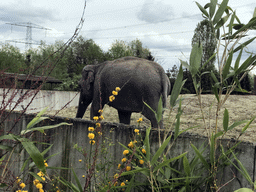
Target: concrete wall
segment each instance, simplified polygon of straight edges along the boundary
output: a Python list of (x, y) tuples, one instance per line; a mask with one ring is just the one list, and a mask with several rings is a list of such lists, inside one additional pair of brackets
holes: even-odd
[[(86, 175), (86, 169), (83, 162), (81, 163), (77, 160), (82, 159), (84, 160), (83, 155), (73, 148), (75, 144), (76, 144), (89, 152), (90, 147), (88, 137), (88, 127), (94, 125), (93, 121), (88, 121), (77, 119), (71, 119), (56, 117), (53, 122), (51, 121), (45, 121), (43, 125), (64, 122), (72, 123), (72, 126), (64, 126), (46, 131), (46, 135), (39, 133), (34, 135), (36, 141), (48, 143), (54, 145), (46, 156), (47, 157), (57, 153), (47, 161), (50, 167), (65, 167), (74, 169), (83, 186), (85, 182), (81, 175)], [(113, 144), (107, 152), (107, 160), (112, 161), (114, 166), (109, 172), (109, 176), (113, 176), (117, 165), (123, 157), (122, 153), (124, 149), (119, 143), (126, 145), (130, 142), (134, 132), (135, 126), (130, 127), (122, 124), (103, 123), (103, 136), (101, 140), (101, 145), (105, 139), (105, 141), (109, 139)], [(174, 157), (188, 151), (187, 159), (192, 159), (195, 155), (190, 143), (194, 144), (198, 149), (201, 146), (205, 147), (207, 144), (207, 138), (196, 135), (185, 133), (178, 137), (178, 138), (167, 155), (168, 159)], [(224, 169), (219, 168), (219, 172), (216, 179), (223, 185), (230, 183), (223, 187), (221, 191), (233, 191), (241, 187), (251, 187), (245, 178), (232, 166), (229, 166)], [(238, 158), (246, 168), (251, 178), (255, 179), (255, 144), (243, 142), (236, 148), (235, 152)], [(33, 117), (32, 115), (27, 115), (22, 117), (18, 124), (12, 130), (13, 133), (19, 133)], [(158, 147), (158, 131), (152, 130), (150, 135), (151, 153), (155, 153)], [(5, 132), (11, 129), (16, 119), (20, 118), (18, 113), (13, 113), (5, 122)], [(17, 157), (19, 160), (15, 159), (17, 163), (13, 166), (15, 174), (12, 175), (19, 175), (18, 171), (24, 162), (26, 155)], [(59, 172), (62, 176), (75, 182), (71, 169), (67, 170), (60, 170)], [(227, 140), (222, 140), (221, 142), (225, 149), (234, 145), (235, 142)], [(141, 134), (145, 136), (145, 129), (141, 128)], [(50, 176), (53, 174), (53, 170), (49, 169), (48, 172)], [(209, 154), (209, 150), (207, 148), (204, 152), (205, 155)], [(99, 159), (104, 162), (104, 157), (100, 155)], [(92, 148), (93, 152), (95, 149), (95, 144)], [(160, 137), (163, 138), (163, 133)]]
[[(39, 112), (46, 107), (49, 107), (49, 110), (58, 110), (65, 106), (68, 103), (67, 107), (78, 106), (79, 97), (79, 93), (78, 92), (66, 91), (56, 91), (40, 90), (26, 111), (26, 113), (35, 113)], [(27, 90), (25, 89), (12, 89), (6, 94), (7, 89), (0, 88), (0, 101), (2, 101), (4, 97), (6, 103), (10, 103), (6, 109), (11, 110), (16, 104), (23, 94), (27, 92)], [(20, 111), (25, 107), (31, 102), (32, 96), (34, 96), (35, 90), (29, 90), (29, 92), (15, 109), (15, 111)], [(11, 99), (11, 102), (8, 102), (9, 99)]]

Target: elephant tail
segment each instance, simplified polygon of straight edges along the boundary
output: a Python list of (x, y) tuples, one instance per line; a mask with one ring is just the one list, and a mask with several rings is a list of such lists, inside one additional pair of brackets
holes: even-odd
[(162, 96), (163, 108), (166, 108), (167, 104), (167, 98), (170, 93), (171, 87), (171, 85), (168, 77), (164, 74), (162, 80)]

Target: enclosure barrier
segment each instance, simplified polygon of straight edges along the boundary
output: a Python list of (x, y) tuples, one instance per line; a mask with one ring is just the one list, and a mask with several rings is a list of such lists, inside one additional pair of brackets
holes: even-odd
[[(31, 101), (33, 94), (34, 96), (37, 90), (17, 89), (8, 89), (0, 88), (0, 99), (1, 103), (4, 100), (8, 105), (6, 109), (10, 110), (14, 107), (15, 107), (15, 111), (21, 111), (26, 107), (29, 105), (28, 109), (26, 109), (26, 113), (36, 113), (41, 111), (46, 107), (48, 107), (48, 110), (59, 110), (63, 108), (64, 107), (70, 107), (77, 106), (78, 104), (79, 98), (79, 94), (78, 92), (70, 91), (55, 91), (43, 90), (39, 90), (32, 102)], [(11, 102), (8, 101), (10, 98)], [(17, 106), (15, 105), (18, 104)]]
[[(58, 170), (59, 175), (74, 183), (75, 181), (71, 168), (75, 171), (83, 187), (85, 180), (81, 175), (86, 175), (86, 171), (84, 168), (84, 163), (79, 162), (79, 158), (84, 161), (83, 155), (73, 148), (75, 144), (83, 148), (90, 149), (90, 146), (88, 136), (88, 126), (94, 126), (94, 122), (78, 119), (71, 119), (60, 117), (55, 117), (53, 121), (44, 121), (42, 125), (56, 124), (62, 122), (67, 122), (73, 124), (69, 126), (63, 126), (45, 131), (46, 135), (39, 132), (33, 135), (33, 140), (35, 141), (47, 143), (53, 145), (49, 152), (44, 156), (46, 158), (52, 155), (57, 154), (47, 160), (49, 167), (65, 167), (70, 169)], [(109, 174), (111, 177), (117, 170), (117, 166), (123, 157), (123, 152), (124, 148), (119, 144), (119, 142), (127, 146), (133, 137), (136, 126), (128, 126), (123, 124), (102, 122), (102, 134), (101, 142), (107, 138), (115, 145), (109, 147), (107, 160), (112, 162), (113, 166)], [(167, 158), (171, 158), (188, 151), (187, 156), (189, 160), (196, 156), (191, 146), (191, 143), (198, 147), (207, 145), (208, 139), (205, 137), (184, 133), (179, 136), (174, 145), (168, 153)], [(245, 178), (232, 166), (229, 166), (224, 169), (220, 167), (218, 169), (220, 170), (217, 176), (217, 180), (221, 182), (223, 185), (231, 181), (227, 186), (223, 187), (223, 191), (233, 191), (241, 187), (251, 187)], [(255, 178), (255, 144), (244, 142), (238, 145), (235, 151), (239, 160), (243, 163), (253, 181)], [(12, 113), (4, 123), (4, 129), (0, 132), (2, 136), (12, 128), (12, 133), (17, 134), (22, 130), (24, 130), (29, 121), (35, 116), (31, 114), (27, 114), (20, 117), (20, 113)], [(15, 162), (9, 171), (10, 173), (10, 179), (22, 174), (20, 171), (23, 164), (27, 157), (24, 152), (21, 156), (17, 155), (12, 157)], [(158, 138), (159, 138), (157, 130), (152, 130), (150, 136), (151, 153), (155, 153), (159, 145)], [(221, 142), (225, 149), (232, 147), (236, 142), (224, 139)], [(54, 174), (57, 174), (51, 169), (46, 169), (50, 177)], [(145, 134), (145, 128), (139, 128), (143, 137)], [(210, 154), (206, 148), (204, 155)], [(104, 161), (103, 157), (99, 156), (98, 160)], [(48, 145), (42, 145), (45, 146), (39, 150), (42, 150), (48, 147)], [(95, 150), (95, 145), (93, 145), (91, 150)], [(30, 177), (31, 182), (27, 182), (32, 185), (32, 177)], [(18, 120), (18, 123), (13, 127), (14, 123)], [(163, 133), (159, 136), (163, 139)], [(39, 170), (33, 170), (36, 172)]]

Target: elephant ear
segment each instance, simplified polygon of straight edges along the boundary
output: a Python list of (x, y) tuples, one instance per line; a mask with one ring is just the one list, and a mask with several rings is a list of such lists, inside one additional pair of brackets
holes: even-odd
[(80, 83), (81, 87), (82, 88), (87, 89), (85, 90), (89, 91), (92, 85), (91, 85), (94, 81), (94, 70), (93, 66), (89, 66), (89, 65), (85, 67), (84, 68), (82, 72), (82, 78)]

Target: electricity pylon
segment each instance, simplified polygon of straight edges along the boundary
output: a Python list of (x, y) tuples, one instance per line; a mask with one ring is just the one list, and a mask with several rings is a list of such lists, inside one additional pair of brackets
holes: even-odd
[(26, 37), (25, 41), (23, 40), (7, 40), (10, 42), (20, 43), (24, 43), (25, 45), (25, 49), (26, 51), (32, 48), (32, 44), (40, 45), (40, 42), (33, 41), (32, 38), (32, 28), (43, 29), (47, 31), (47, 30), (51, 30), (51, 29), (40, 26), (36, 24), (30, 23), (32, 22), (29, 22), (25, 23), (5, 23), (12, 26), (14, 25), (15, 26), (26, 27), (27, 29), (26, 33)]

